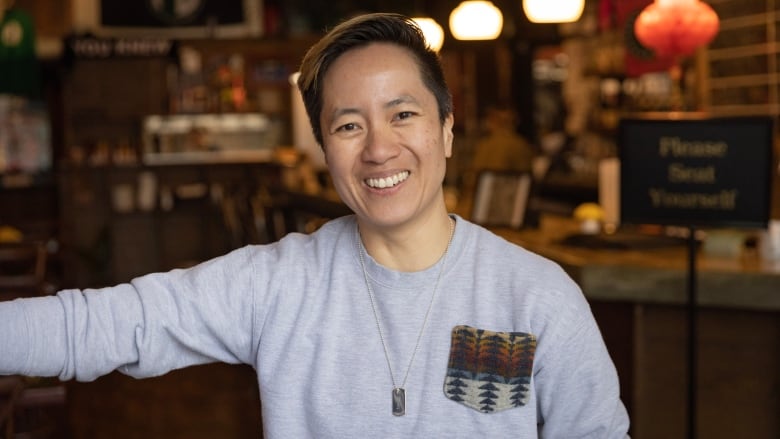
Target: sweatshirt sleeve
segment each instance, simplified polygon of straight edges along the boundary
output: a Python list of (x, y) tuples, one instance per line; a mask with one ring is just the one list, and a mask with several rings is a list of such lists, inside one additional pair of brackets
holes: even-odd
[(551, 309), (549, 324), (540, 340), (536, 358), (540, 365), (534, 376), (535, 387), (538, 399), (539, 438), (555, 438), (562, 437), (577, 438), (622, 439), (628, 437), (629, 419), (625, 408), (620, 398), (620, 391), (617, 373), (596, 322), (584, 297), (577, 288), (572, 288), (565, 302)]
[(137, 377), (157, 376), (181, 367), (217, 361), (231, 363), (250, 362), (253, 355), (254, 266), (249, 246), (188, 269), (178, 269), (165, 273), (150, 274), (110, 288), (61, 291), (55, 296), (17, 300), (0, 304), (0, 374), (20, 374), (34, 376), (59, 376), (62, 380), (75, 379), (87, 382), (115, 370)]

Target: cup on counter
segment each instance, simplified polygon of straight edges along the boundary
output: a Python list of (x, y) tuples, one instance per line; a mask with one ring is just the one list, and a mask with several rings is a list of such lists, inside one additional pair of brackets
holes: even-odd
[(153, 211), (156, 205), (157, 191), (157, 180), (155, 174), (149, 171), (145, 171), (138, 175), (138, 184), (137, 203), (140, 210), (147, 212)]
[(758, 244), (761, 257), (766, 260), (773, 261), (780, 261), (780, 219), (772, 219), (768, 225), (767, 230), (761, 232), (759, 236), (759, 242)]

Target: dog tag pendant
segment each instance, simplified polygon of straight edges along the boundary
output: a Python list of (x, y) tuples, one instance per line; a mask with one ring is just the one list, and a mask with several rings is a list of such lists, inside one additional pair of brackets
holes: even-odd
[(403, 416), (405, 413), (405, 389), (401, 388), (394, 388), (392, 391), (392, 409), (393, 415), (398, 416)]

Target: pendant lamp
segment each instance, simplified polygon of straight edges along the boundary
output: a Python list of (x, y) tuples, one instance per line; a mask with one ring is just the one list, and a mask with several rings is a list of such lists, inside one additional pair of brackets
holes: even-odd
[(678, 58), (688, 56), (694, 53), (696, 49), (709, 43), (717, 34), (719, 27), (719, 20), (717, 14), (709, 5), (698, 0), (656, 0), (641, 11), (635, 22), (634, 32), (640, 43), (646, 47), (652, 49), (658, 58)]
[(523, 8), (526, 15), (529, 20), (535, 23), (566, 23), (578, 21), (583, 12), (584, 8), (585, 0), (523, 0)]
[(427, 17), (413, 17), (412, 20), (419, 26), (423, 33), (428, 44), (431, 49), (438, 52), (442, 47), (444, 39), (444, 32), (442, 28), (434, 19)]
[(495, 39), (500, 35), (503, 25), (503, 17), (501, 12), (492, 2), (483, 0), (467, 0), (460, 3), (451, 13), (449, 19), (450, 30), (455, 38), (461, 40), (490, 40)]
[(652, 50), (657, 58), (671, 60), (672, 64), (669, 69), (669, 73), (672, 84), (672, 92), (670, 98), (670, 108), (674, 110), (684, 110), (686, 105), (681, 88), (681, 80), (683, 76), (681, 61), (686, 57), (691, 55), (699, 48), (709, 43), (715, 36), (719, 29), (719, 19), (714, 10), (708, 5), (698, 0), (656, 0), (641, 11), (634, 24), (634, 32), (639, 42), (646, 47)]

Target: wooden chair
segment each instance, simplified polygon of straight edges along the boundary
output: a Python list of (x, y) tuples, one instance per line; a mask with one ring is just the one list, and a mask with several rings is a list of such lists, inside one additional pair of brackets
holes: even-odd
[(13, 376), (0, 377), (0, 438), (7, 439), (13, 438), (15, 433), (14, 429), (15, 407), (23, 388), (23, 383), (20, 377)]
[[(268, 222), (276, 224), (271, 229), (273, 233), (271, 240), (278, 240), (286, 234), (292, 232), (311, 233), (328, 220), (351, 214), (351, 209), (339, 199), (335, 193), (315, 195), (297, 191), (276, 189), (271, 196), (272, 202), (268, 204), (270, 215)], [(281, 216), (281, 225), (277, 220)]]
[(15, 433), (17, 438), (42, 439), (49, 439), (62, 438), (68, 434), (68, 426), (66, 404), (66, 386), (55, 378), (23, 378), (23, 387), (15, 403), (13, 412)]
[(9, 300), (19, 297), (39, 296), (50, 293), (46, 280), (47, 258), (48, 254), (44, 242), (33, 242), (25, 241), (21, 242), (0, 243), (0, 300)]
[(474, 191), (470, 219), (475, 223), (491, 227), (505, 227), (518, 229), (527, 226), (535, 221), (531, 215), (534, 198), (535, 184), (531, 173), (523, 171), (493, 170), (484, 169), (477, 174)]

